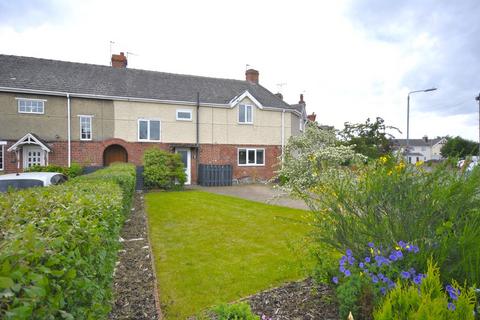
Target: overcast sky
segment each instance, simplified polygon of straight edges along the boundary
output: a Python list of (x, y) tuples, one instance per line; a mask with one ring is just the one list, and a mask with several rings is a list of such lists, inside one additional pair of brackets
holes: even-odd
[(344, 122), (361, 122), (368, 118), (383, 117), (388, 125), (396, 126), (404, 132), (395, 136), (405, 138), (407, 92), (438, 86), (438, 91), (411, 95), (410, 137), (458, 135), (478, 141), (478, 103), (474, 100), (480, 90), (480, 0), (456, 0), (388, 1), (384, 0), (346, 1), (224, 1), (180, 1), (120, 1), (0, 0), (0, 53), (109, 65), (110, 41), (114, 41), (113, 52), (129, 52), (129, 67), (152, 70), (226, 78), (244, 79), (246, 64), (260, 71), (260, 83), (274, 92), (282, 92), (287, 103), (298, 103), (300, 93), (304, 93), (308, 112), (316, 112), (319, 122), (341, 128)]

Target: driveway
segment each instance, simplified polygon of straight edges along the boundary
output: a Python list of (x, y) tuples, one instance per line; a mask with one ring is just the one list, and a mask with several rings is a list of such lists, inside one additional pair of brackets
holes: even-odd
[(299, 209), (308, 210), (308, 208), (302, 200), (293, 199), (286, 193), (280, 190), (274, 189), (271, 185), (249, 184), (247, 185), (240, 185), (217, 187), (190, 186), (190, 188), (218, 194), (234, 196), (245, 199), (269, 204), (282, 206)]

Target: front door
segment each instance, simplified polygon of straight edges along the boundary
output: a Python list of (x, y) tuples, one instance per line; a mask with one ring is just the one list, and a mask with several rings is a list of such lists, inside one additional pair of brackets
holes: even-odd
[(190, 183), (191, 185), (191, 150), (188, 148), (176, 148), (176, 153), (180, 154), (182, 161), (184, 165), (185, 171), (187, 178), (185, 184), (189, 185)]
[(35, 165), (45, 166), (45, 157), (44, 152), (40, 147), (36, 146), (31, 146), (27, 145), (23, 147), (23, 167), (24, 169), (29, 168)]

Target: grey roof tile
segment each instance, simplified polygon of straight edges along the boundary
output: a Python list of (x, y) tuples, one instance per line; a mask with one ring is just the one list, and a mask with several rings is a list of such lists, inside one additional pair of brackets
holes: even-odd
[(0, 87), (67, 92), (71, 93), (167, 100), (196, 102), (196, 93), (200, 91), (200, 99), (202, 103), (226, 104), (233, 98), (248, 90), (263, 106), (286, 109), (297, 109), (280, 99), (261, 85), (239, 80), (217, 78), (159, 72), (136, 69), (118, 69), (106, 66), (18, 56), (0, 55)]

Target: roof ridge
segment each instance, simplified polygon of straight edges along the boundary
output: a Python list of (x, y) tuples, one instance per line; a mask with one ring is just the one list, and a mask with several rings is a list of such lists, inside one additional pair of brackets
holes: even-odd
[[(72, 64), (84, 65), (89, 66), (98, 67), (110, 70), (124, 70), (148, 72), (165, 74), (168, 75), (172, 75), (188, 77), (205, 78), (211, 79), (233, 81), (243, 83), (249, 83), (249, 81), (236, 79), (206, 76), (189, 74), (177, 73), (154, 70), (143, 69), (135, 68), (114, 68), (111, 66), (91, 63), (81, 62), (62, 60), (43, 58), (29, 56), (9, 55), (0, 53), (0, 57), (1, 56), (16, 58), (22, 58), (40, 60), (52, 62), (58, 62)], [(267, 88), (261, 87), (263, 88), (270, 92)]]

